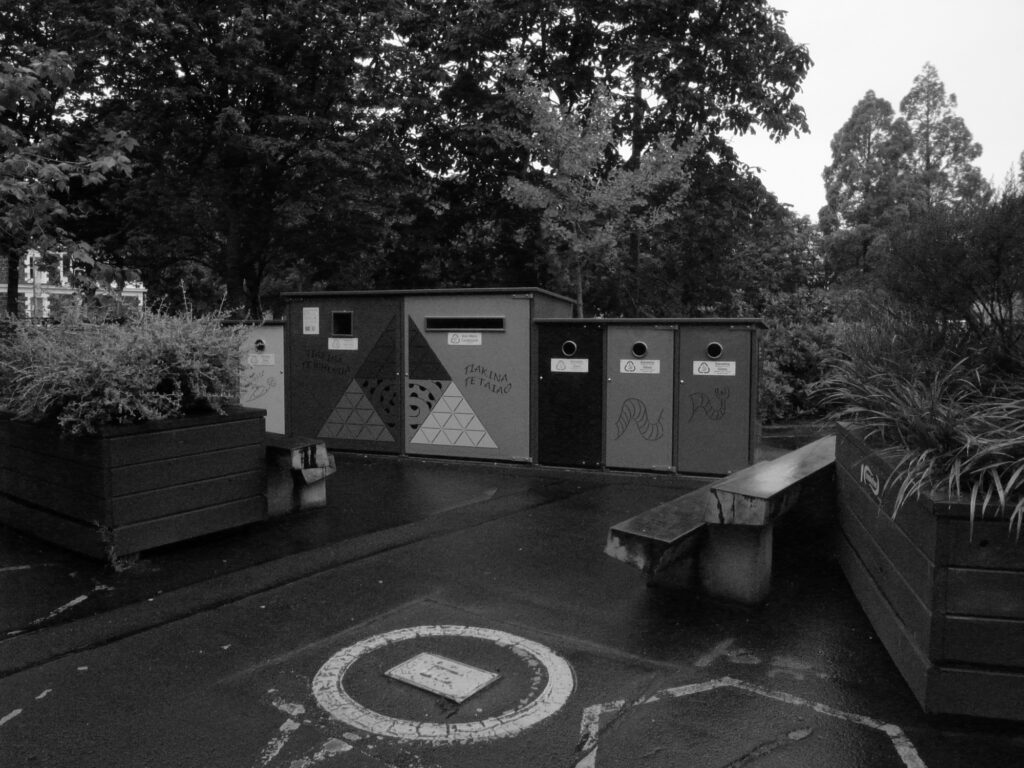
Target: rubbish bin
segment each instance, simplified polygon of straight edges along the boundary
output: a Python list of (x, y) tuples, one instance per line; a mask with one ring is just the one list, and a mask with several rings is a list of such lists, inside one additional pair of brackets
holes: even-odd
[(677, 470), (689, 474), (725, 475), (753, 463), (757, 437), (757, 383), (759, 371), (759, 332), (764, 326), (762, 321), (747, 319), (696, 319), (679, 321), (677, 357), (679, 368), (679, 382), (677, 390)]
[(265, 432), (281, 435), (286, 434), (285, 419), (285, 324), (280, 321), (269, 321), (258, 325), (248, 325), (242, 351), (242, 362), (245, 367), (240, 382), (239, 402), (242, 406), (266, 410)]
[(286, 415), (289, 434), (323, 439), (328, 448), (399, 454), (402, 448), (401, 418), (402, 398), (400, 375), (401, 327), (401, 297), (392, 293), (321, 292), (305, 294), (288, 294), (287, 349), (288, 390)]
[(538, 321), (538, 385), (537, 390), (538, 462), (545, 465), (598, 468), (602, 465), (603, 447), (605, 352), (605, 326), (598, 321), (579, 320), (575, 321)]
[(615, 468), (672, 471), (674, 467), (673, 459), (675, 370), (675, 327), (662, 321), (624, 321), (607, 321), (607, 380), (605, 424), (606, 466)]
[(573, 305), (570, 300), (538, 290), (468, 289), (452, 291), (429, 291), (410, 293), (405, 299), (404, 315), (406, 320), (405, 452), (412, 454), (532, 462), (531, 439), (531, 337), (534, 317), (570, 317)]

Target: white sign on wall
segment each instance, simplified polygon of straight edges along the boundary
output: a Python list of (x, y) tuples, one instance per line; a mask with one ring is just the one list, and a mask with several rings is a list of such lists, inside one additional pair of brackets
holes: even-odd
[(358, 338), (335, 338), (328, 338), (328, 349), (334, 351), (354, 351), (358, 350)]
[(695, 360), (693, 363), (693, 376), (736, 376), (736, 361)]
[(448, 334), (448, 346), (482, 346), (482, 342), (483, 334), (479, 332), (453, 332)]
[(303, 335), (319, 335), (319, 307), (308, 307), (302, 310)]
[(620, 359), (619, 373), (628, 374), (660, 374), (660, 360), (648, 360)]
[(589, 373), (589, 359), (559, 358), (551, 358), (551, 373)]

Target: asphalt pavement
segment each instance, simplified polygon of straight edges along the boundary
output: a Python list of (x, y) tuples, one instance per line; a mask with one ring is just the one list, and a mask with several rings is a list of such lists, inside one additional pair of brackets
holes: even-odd
[(861, 611), (832, 554), (832, 528), (798, 517), (776, 531), (771, 599), (757, 609), (716, 602), (691, 593), (645, 586), (640, 573), (602, 553), (609, 526), (704, 482), (684, 477), (546, 469), (524, 466), (336, 454), (339, 472), (330, 479), (327, 507), (147, 552), (116, 570), (3, 529), (0, 538), (0, 766), (271, 768), (555, 766), (569, 768), (723, 766), (1024, 766), (1024, 726), (972, 719), (938, 719), (923, 714)]

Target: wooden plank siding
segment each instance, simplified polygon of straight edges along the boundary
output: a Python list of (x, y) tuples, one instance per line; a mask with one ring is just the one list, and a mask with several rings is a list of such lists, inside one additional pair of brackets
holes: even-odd
[[(840, 564), (875, 630), (923, 707), (928, 712), (1024, 720), (1024, 545), (1009, 532), (1006, 518), (971, 521), (967, 503), (935, 503), (926, 498), (908, 503), (893, 519), (891, 513), (894, 491), (876, 493), (872, 472), (883, 484), (889, 467), (849, 430), (839, 429), (837, 448), (837, 488), (840, 501)], [(860, 470), (865, 464), (871, 469), (866, 476)]]
[[(5, 465), (0, 476), (0, 492), (15, 503), (20, 514), (5, 514), (3, 520), (16, 527), (89, 555), (100, 553), (122, 555), (266, 518), (266, 464), (262, 410), (236, 408), (226, 416), (195, 417), (105, 428), (101, 436), (65, 437), (52, 428), (12, 421), (5, 422)], [(76, 546), (76, 539), (91, 539)]]

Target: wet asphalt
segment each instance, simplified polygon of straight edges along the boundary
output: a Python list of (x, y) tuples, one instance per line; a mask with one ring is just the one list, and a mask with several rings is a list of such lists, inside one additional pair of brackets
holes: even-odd
[[(692, 478), (336, 454), (339, 472), (328, 481), (329, 506), (145, 553), (118, 569), (75, 556), (5, 529), (0, 536), (0, 767), (184, 766), (264, 768), (553, 766), (570, 768), (724, 766), (1024, 766), (1024, 726), (973, 719), (937, 719), (923, 714), (854, 599), (833, 556), (831, 521), (809, 509), (776, 529), (772, 598), (756, 609), (712, 601), (695, 594), (646, 586), (639, 572), (603, 554), (608, 526), (703, 484)], [(395, 671), (421, 654), (455, 663), (461, 680), (482, 669), (491, 681), (458, 704), (430, 665), (416, 681), (396, 679)]]

